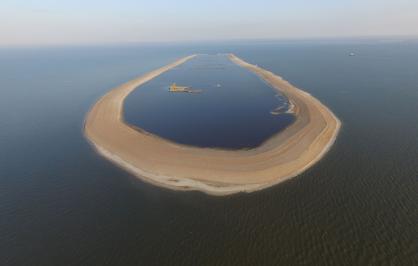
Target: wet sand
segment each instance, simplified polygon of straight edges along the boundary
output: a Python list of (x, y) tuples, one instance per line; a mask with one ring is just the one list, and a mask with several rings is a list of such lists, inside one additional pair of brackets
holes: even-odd
[(145, 181), (163, 187), (179, 190), (197, 190), (214, 195), (225, 195), (241, 192), (253, 192), (277, 184), (299, 174), (321, 159), (333, 144), (339, 131), (341, 123), (331, 111), (311, 95), (295, 87), (280, 77), (267, 70), (245, 62), (234, 55), (229, 55), (230, 59), (235, 63), (253, 72), (287, 97), (293, 103), (293, 112), (296, 117), (295, 122), (287, 128), (269, 139), (260, 146), (249, 150), (227, 150), (193, 147), (174, 143), (129, 125), (123, 120), (123, 106), (125, 98), (134, 90), (146, 82), (194, 57), (189, 56), (119, 86), (104, 95), (91, 109), (86, 118), (84, 131), (87, 138), (101, 155)]

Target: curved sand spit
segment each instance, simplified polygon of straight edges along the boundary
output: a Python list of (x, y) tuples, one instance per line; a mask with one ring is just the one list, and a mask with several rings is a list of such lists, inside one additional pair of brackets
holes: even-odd
[(273, 73), (245, 62), (234, 55), (230, 55), (230, 59), (237, 64), (253, 72), (287, 97), (293, 103), (296, 119), (294, 123), (256, 148), (248, 150), (226, 150), (192, 147), (174, 143), (128, 125), (123, 120), (123, 107), (125, 98), (135, 89), (146, 82), (194, 57), (189, 56), (130, 81), (112, 90), (102, 97), (92, 108), (86, 117), (85, 126), (85, 134), (100, 154), (116, 164), (131, 172), (139, 178), (147, 182), (172, 189), (191, 190), (199, 190), (209, 194), (218, 195), (225, 195), (241, 192), (250, 192), (269, 187), (299, 174), (317, 162), (329, 149), (334, 142), (340, 128), (340, 122), (332, 112), (311, 95), (297, 88)]

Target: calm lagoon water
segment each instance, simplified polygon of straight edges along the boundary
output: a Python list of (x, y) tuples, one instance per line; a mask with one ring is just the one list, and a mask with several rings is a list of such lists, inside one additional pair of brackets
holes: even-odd
[[(238, 66), (229, 60), (227, 55), (198, 55), (196, 58), (162, 75), (142, 86), (129, 95), (125, 101), (124, 115), (126, 122), (152, 133), (178, 143), (203, 147), (232, 148), (250, 148), (258, 146), (268, 138), (282, 130), (293, 122), (294, 118), (292, 114), (286, 114), (288, 102), (285, 97), (269, 86), (254, 74)], [(170, 93), (167, 88), (174, 82), (180, 85), (190, 86), (195, 90), (201, 90), (201, 93)], [(278, 115), (271, 114), (278, 108), (283, 108), (283, 113)]]
[[(176, 45), (0, 49), (0, 265), (302, 265), (418, 265), (418, 41), (392, 42), (352, 40), (336, 42), (289, 42), (225, 43), (205, 45)], [(323, 160), (303, 174), (289, 181), (260, 192), (217, 198), (194, 192), (170, 191), (141, 182), (97, 155), (82, 135), (83, 120), (91, 105), (102, 95), (117, 85), (189, 54), (196, 53), (215, 54), (233, 52), (246, 60), (277, 73), (315, 96), (332, 109), (343, 122), (343, 127), (335, 145)], [(354, 51), (356, 56), (347, 56)]]

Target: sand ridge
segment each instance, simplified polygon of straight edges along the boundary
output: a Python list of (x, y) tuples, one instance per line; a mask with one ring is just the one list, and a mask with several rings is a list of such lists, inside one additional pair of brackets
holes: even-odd
[(135, 89), (140, 89), (141, 85), (167, 71), (192, 59), (194, 55), (183, 58), (177, 61), (119, 86), (110, 91), (97, 101), (86, 116), (84, 131), (86, 137), (96, 148), (99, 153), (117, 165), (129, 171), (142, 180), (163, 187), (180, 190), (197, 190), (213, 195), (226, 195), (241, 192), (250, 192), (259, 190), (281, 182), (299, 174), (321, 159), (335, 141), (341, 125), (340, 121), (330, 110), (311, 95), (295, 87), (285, 80), (269, 71), (248, 63), (232, 54), (228, 57), (236, 64), (253, 72), (287, 97), (292, 103), (296, 120), (289, 127), (275, 135), (256, 148), (247, 150), (228, 150), (194, 147), (174, 143), (128, 125), (123, 118), (123, 106), (125, 98)]

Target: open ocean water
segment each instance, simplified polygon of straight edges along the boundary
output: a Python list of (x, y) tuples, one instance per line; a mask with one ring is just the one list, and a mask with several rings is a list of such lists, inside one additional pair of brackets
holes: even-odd
[[(110, 47), (0, 48), (0, 265), (418, 265), (418, 41), (347, 40), (335, 42), (320, 41), (232, 43), (180, 45), (159, 45)], [(143, 183), (96, 154), (83, 136), (82, 129), (85, 115), (97, 99), (113, 87), (183, 56), (194, 53), (214, 54), (232, 52), (248, 61), (277, 73), (322, 101), (341, 119), (343, 126), (337, 141), (330, 151), (320, 162), (303, 174), (286, 182), (260, 192), (222, 197), (213, 197), (197, 192), (175, 192)]]

